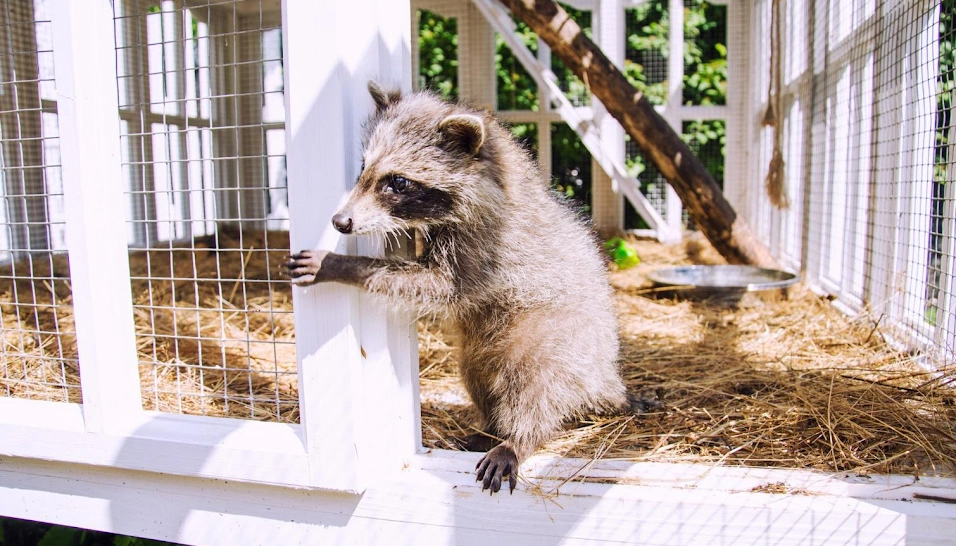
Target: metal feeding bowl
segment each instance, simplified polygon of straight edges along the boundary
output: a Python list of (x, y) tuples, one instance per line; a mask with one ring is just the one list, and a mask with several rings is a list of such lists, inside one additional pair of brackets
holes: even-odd
[(648, 274), (648, 279), (661, 286), (672, 287), (676, 290), (685, 290), (693, 293), (718, 295), (723, 294), (731, 295), (747, 292), (786, 288), (800, 280), (798, 275), (780, 270), (738, 265), (697, 265), (663, 268)]

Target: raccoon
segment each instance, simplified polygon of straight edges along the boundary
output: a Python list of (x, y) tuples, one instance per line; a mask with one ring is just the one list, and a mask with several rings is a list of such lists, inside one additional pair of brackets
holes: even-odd
[(424, 312), (448, 317), (460, 334), (460, 377), (481, 416), (483, 434), (460, 439), (463, 447), (482, 448), (482, 437), (501, 438), (476, 465), (477, 480), (494, 494), (506, 478), (513, 493), (520, 465), (540, 445), (554, 436), (568, 419), (585, 412), (610, 413), (628, 409), (632, 405), (618, 369), (618, 329), (604, 262), (590, 232), (579, 216), (553, 194), (532, 160), (510, 133), (487, 112), (466, 105), (446, 102), (426, 91), (404, 96), (371, 82), (368, 87), (376, 106), (365, 127), (362, 171), (346, 203), (330, 221), (343, 234), (419, 234), (424, 246), (414, 260), (360, 257), (313, 250), (293, 254), (284, 265), (295, 286), (332, 281), (357, 286), (397, 304), (409, 304)]

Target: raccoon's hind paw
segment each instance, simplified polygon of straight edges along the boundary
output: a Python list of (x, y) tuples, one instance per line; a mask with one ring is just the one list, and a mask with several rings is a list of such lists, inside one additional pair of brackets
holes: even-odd
[(651, 392), (643, 391), (637, 394), (629, 393), (628, 398), (629, 409), (632, 414), (643, 414), (664, 409), (661, 392)]
[(481, 459), (476, 467), (476, 481), (482, 481), (482, 491), (490, 488), (490, 495), (500, 491), (503, 479), (507, 478), (510, 487), (509, 491), (512, 495), (517, 484), (518, 460), (516, 454), (512, 448), (505, 445), (499, 445), (491, 450)]
[(290, 278), (292, 283), (299, 286), (306, 286), (318, 282), (318, 274), (321, 269), (322, 263), (324, 259), (329, 253), (328, 251), (310, 250), (303, 250), (298, 253), (288, 257), (286, 261), (283, 265), (283, 272)]

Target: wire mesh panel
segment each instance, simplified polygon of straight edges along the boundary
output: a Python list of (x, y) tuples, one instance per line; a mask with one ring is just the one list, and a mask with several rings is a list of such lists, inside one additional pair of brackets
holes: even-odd
[(43, 0), (9, 0), (0, 5), (0, 173), (0, 307), (2, 345), (0, 352), (0, 396), (80, 402), (79, 375), (69, 282), (69, 266), (66, 252), (62, 184), (60, 176), (56, 99), (52, 50), (52, 30), (47, 3)]
[(190, 2), (127, 0), (114, 3), (118, 66), (123, 163), (128, 177), (130, 263), (145, 408), (193, 414), (287, 421), (298, 420), (296, 368), (289, 285), (276, 277), (279, 263), (288, 252), (288, 202), (286, 190), (281, 21), (278, 1)]
[[(753, 49), (761, 54), (752, 71), (758, 96), (769, 97), (759, 108), (775, 110), (778, 122), (759, 130), (755, 184), (766, 174), (772, 153), (781, 152), (786, 161), (785, 190), (790, 209), (774, 209), (762, 193), (753, 195), (752, 220), (786, 262), (805, 269), (809, 279), (851, 308), (869, 313), (882, 329), (903, 341), (925, 349), (935, 362), (953, 361), (956, 332), (953, 322), (953, 171), (949, 145), (953, 81), (952, 20), (956, 4), (929, 0), (900, 2), (805, 0), (778, 2), (767, 0), (756, 2)], [(779, 59), (783, 75), (779, 97), (769, 94), (774, 59)], [(773, 39), (775, 21), (781, 26)]]

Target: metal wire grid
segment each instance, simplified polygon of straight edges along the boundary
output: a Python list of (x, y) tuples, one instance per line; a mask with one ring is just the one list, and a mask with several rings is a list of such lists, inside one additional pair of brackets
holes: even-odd
[(0, 349), (0, 396), (61, 401), (79, 402), (81, 398), (65, 239), (63, 198), (60, 174), (55, 82), (53, 74), (52, 31), (48, 4), (43, 0), (7, 0), (0, 7), (0, 176), (0, 318), (2, 345)]
[(288, 253), (288, 233), (288, 217), (285, 164), (283, 81), (279, 1), (264, 0), (199, 2), (125, 0), (114, 2), (123, 161), (128, 176), (130, 263), (145, 408), (182, 413), (286, 421), (298, 421), (297, 384), (290, 294), (287, 282), (275, 278), (282, 258)]
[[(830, 0), (795, 0), (780, 3), (784, 78), (783, 145), (791, 209), (773, 211), (759, 192), (751, 203), (751, 220), (788, 262), (805, 270), (808, 279), (853, 310), (866, 313), (897, 340), (925, 350), (930, 362), (951, 364), (956, 358), (956, 304), (953, 289), (956, 207), (953, 189), (956, 179), (951, 144), (954, 70), (952, 21), (956, 12), (953, 2), (838, 2)], [(772, 1), (757, 3), (754, 49), (759, 52), (770, 52), (769, 29)], [(771, 129), (761, 131), (755, 184), (765, 175), (772, 147)], [(766, 96), (768, 53), (756, 64), (757, 96)]]
[[(632, 37), (625, 47), (625, 72), (634, 84), (639, 87), (653, 104), (664, 105), (671, 109), (677, 109), (682, 105), (697, 106), (723, 106), (726, 101), (726, 68), (726, 55), (722, 58), (718, 53), (717, 44), (728, 45), (726, 6), (704, 4), (703, 20), (684, 21), (684, 48), (695, 48), (702, 52), (695, 57), (702, 59), (700, 64), (688, 63), (690, 56), (680, 52), (685, 57), (684, 76), (680, 105), (667, 105), (667, 91), (669, 72), (668, 58), (675, 53), (669, 51), (669, 44), (660, 42), (645, 29), (659, 25), (669, 28), (671, 16), (667, 0), (653, 0), (638, 8), (625, 10), (627, 36)], [(726, 121), (722, 119), (680, 119), (680, 127), (675, 127), (722, 188), (724, 182)], [(667, 180), (628, 137), (625, 148), (626, 165), (630, 173), (641, 182), (641, 191), (655, 209), (662, 214), (667, 214)], [(625, 229), (643, 229), (648, 227), (630, 204), (626, 202)], [(682, 225), (686, 228), (694, 229), (686, 211), (682, 211)], [(683, 0), (684, 7), (700, 7), (700, 0)], [(698, 83), (702, 78), (714, 84), (709, 87)]]

